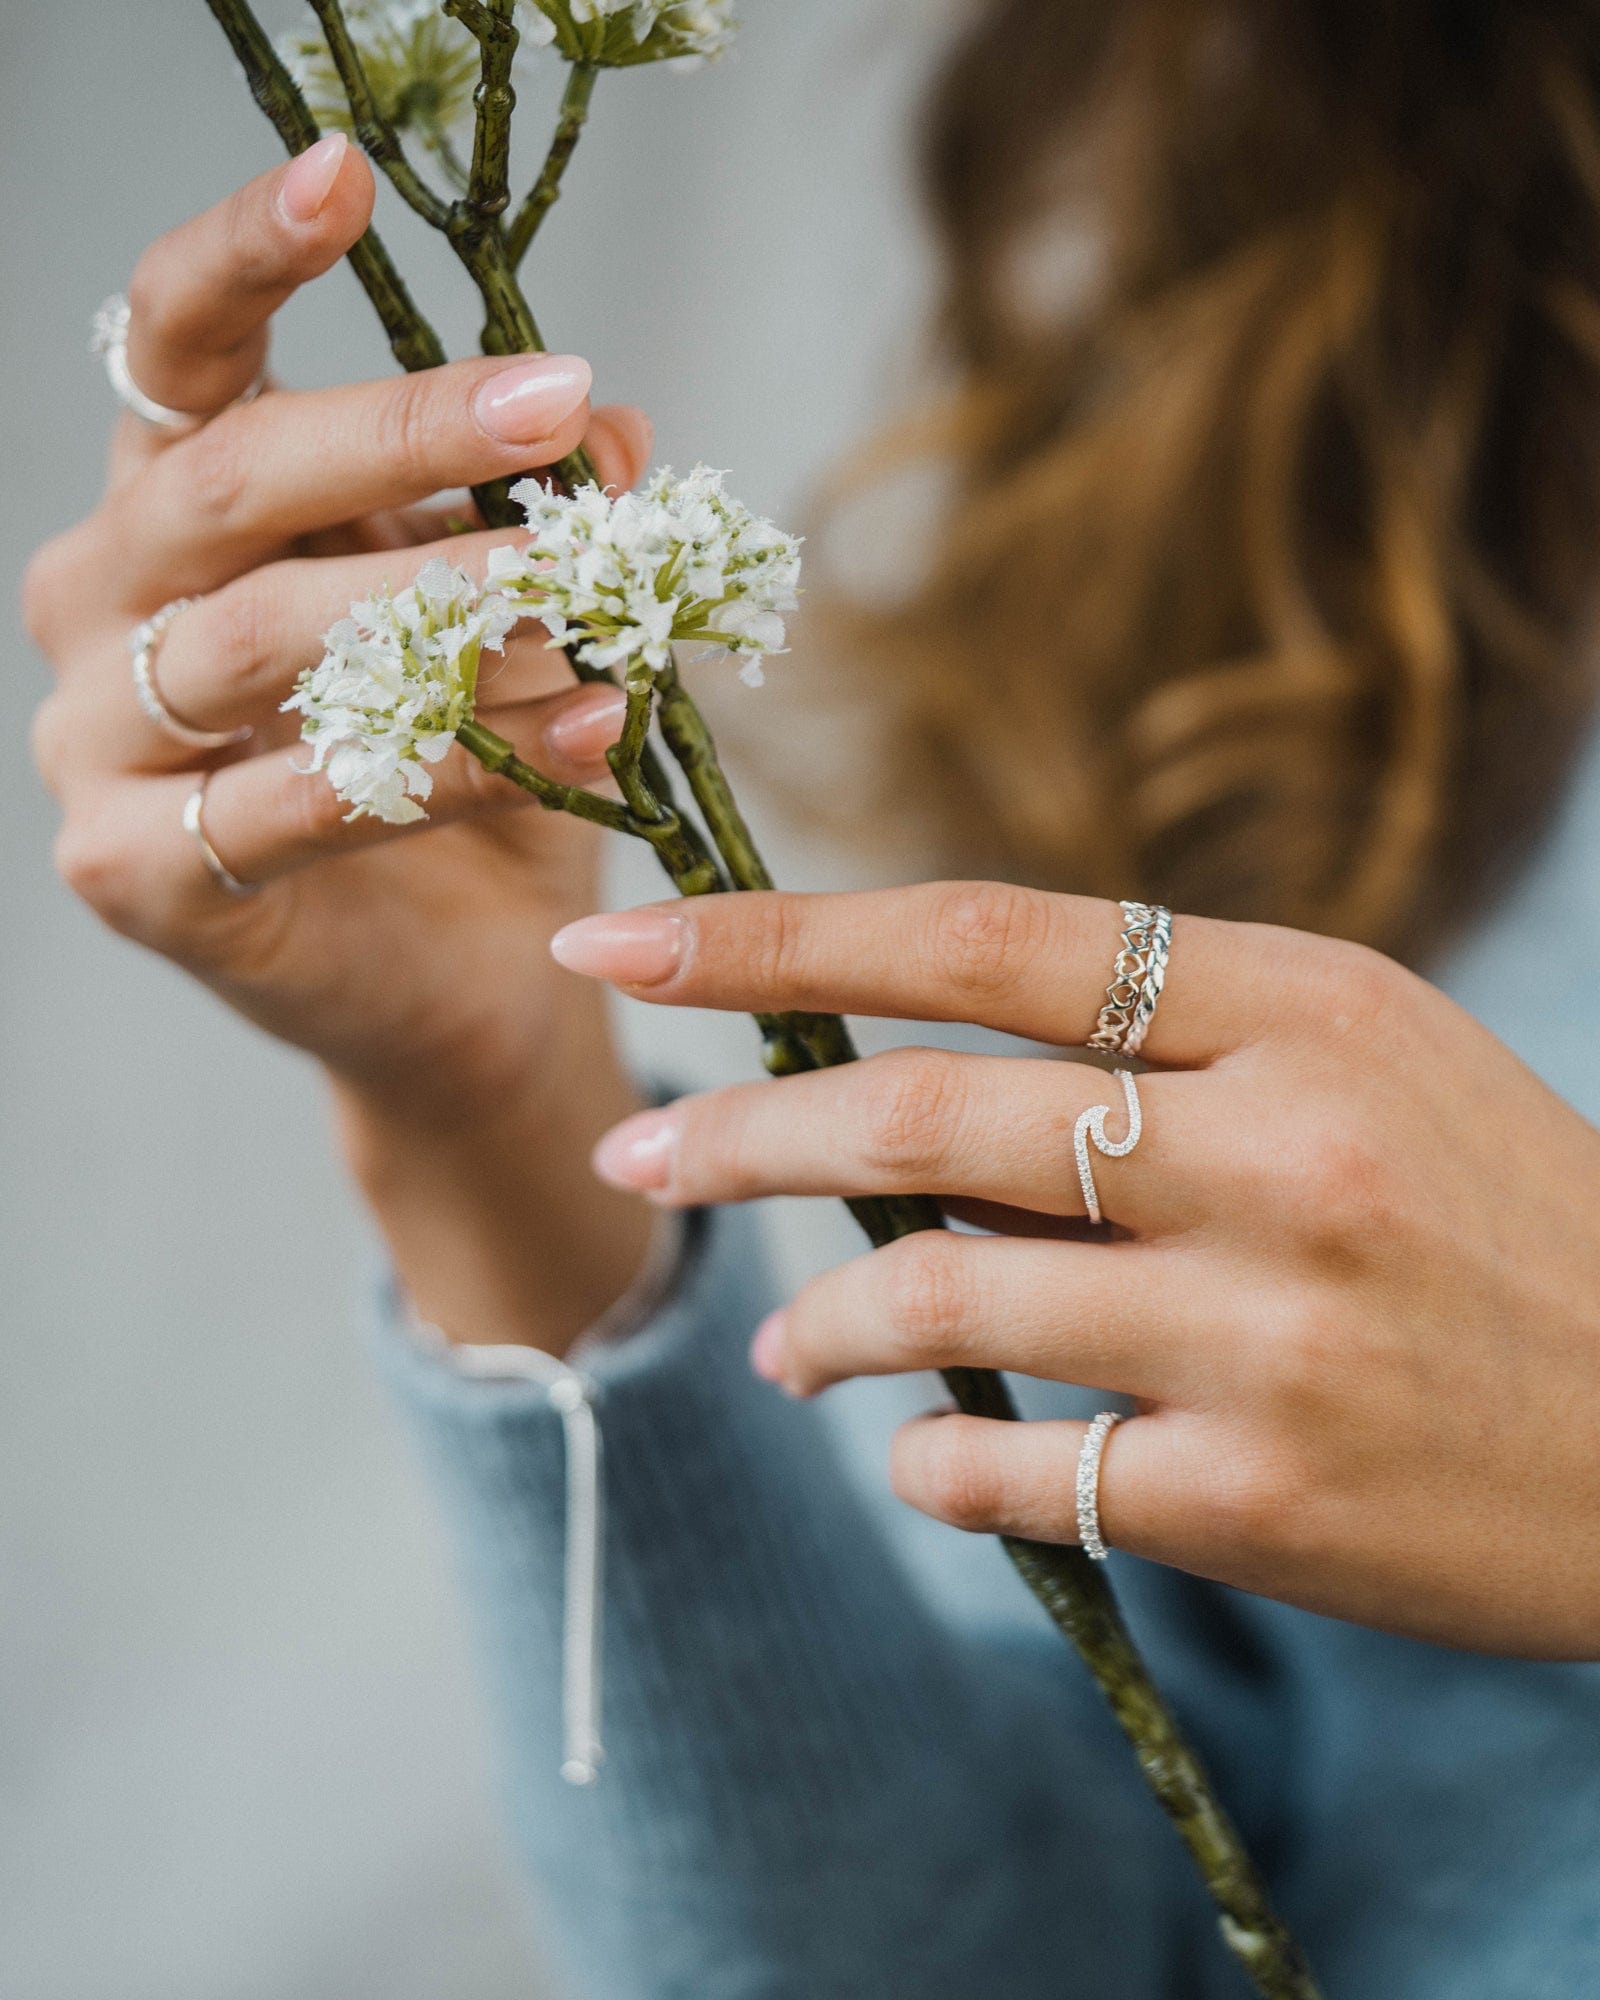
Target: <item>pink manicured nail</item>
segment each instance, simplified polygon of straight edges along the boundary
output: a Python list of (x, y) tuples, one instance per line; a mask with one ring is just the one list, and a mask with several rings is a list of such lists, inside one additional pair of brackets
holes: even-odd
[(629, 986), (650, 986), (666, 980), (680, 967), (688, 938), (683, 918), (666, 910), (639, 909), (587, 917), (564, 927), (550, 942), (551, 955), (567, 970)]
[(626, 711), (626, 696), (622, 689), (609, 690), (589, 696), (554, 718), (544, 731), (547, 748), (561, 759), (575, 766), (587, 766), (603, 759), (605, 750), (619, 738)]
[(336, 132), (325, 136), (293, 160), (283, 174), (278, 191), (278, 206), (287, 220), (300, 225), (308, 224), (318, 217), (326, 203), (350, 145), (347, 135)]
[(529, 446), (544, 442), (581, 406), (592, 385), (592, 370), (580, 357), (541, 354), (491, 376), (478, 389), (472, 401), (477, 421), (488, 434), (510, 445)]
[(763, 1379), (774, 1382), (781, 1381), (786, 1313), (780, 1309), (772, 1313), (761, 1323), (753, 1339), (749, 1357), (752, 1370)]
[(614, 1128), (601, 1139), (591, 1158), (597, 1176), (612, 1186), (635, 1191), (656, 1191), (665, 1188), (670, 1177), (678, 1125), (671, 1111), (657, 1110), (638, 1114)]

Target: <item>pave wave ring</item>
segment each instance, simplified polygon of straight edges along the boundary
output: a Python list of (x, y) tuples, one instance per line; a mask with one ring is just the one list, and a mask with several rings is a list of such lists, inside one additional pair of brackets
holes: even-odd
[(1109, 1552), (1101, 1531), (1098, 1496), (1102, 1458), (1110, 1432), (1123, 1419), (1117, 1412), (1102, 1412), (1093, 1419), (1084, 1438), (1077, 1465), (1075, 1493), (1078, 1534), (1084, 1553), (1092, 1561), (1105, 1562)]
[[(132, 313), (126, 296), (116, 293), (104, 301), (93, 317), (89, 351), (102, 357), (110, 383), (122, 404), (145, 424), (175, 433), (190, 433), (212, 420), (222, 410), (200, 413), (181, 411), (151, 399), (134, 381), (127, 360), (127, 337)], [(260, 395), (267, 382), (265, 365), (252, 382), (224, 408), (250, 402)]]
[(253, 733), (249, 726), (223, 731), (202, 730), (185, 722), (171, 710), (160, 691), (155, 672), (157, 651), (168, 628), (177, 617), (197, 601), (191, 598), (179, 598), (167, 604), (132, 630), (127, 640), (135, 694), (144, 715), (167, 736), (190, 749), (210, 750), (246, 742)]
[(1124, 928), (1110, 986), (1087, 1046), (1103, 1053), (1128, 1057), (1138, 1054), (1146, 1038), (1165, 979), (1172, 934), (1172, 913), (1165, 906), (1123, 901)]
[(1097, 1226), (1103, 1219), (1091, 1161), (1090, 1146), (1107, 1158), (1125, 1158), (1138, 1144), (1142, 1135), (1142, 1110), (1134, 1076), (1129, 1070), (1119, 1068), (1112, 1073), (1123, 1089), (1128, 1121), (1125, 1136), (1116, 1142), (1106, 1137), (1106, 1120), (1111, 1107), (1099, 1105), (1086, 1110), (1078, 1117), (1074, 1131), (1074, 1152), (1080, 1184), (1089, 1221)]

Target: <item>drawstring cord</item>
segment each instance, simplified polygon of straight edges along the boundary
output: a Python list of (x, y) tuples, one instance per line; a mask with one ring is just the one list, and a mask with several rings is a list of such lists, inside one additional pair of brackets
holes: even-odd
[[(412, 1315), (412, 1329), (443, 1364), (477, 1381), (530, 1383), (543, 1388), (563, 1427), (566, 1496), (563, 1627), (563, 1779), (577, 1787), (594, 1784), (604, 1759), (601, 1729), (604, 1532), (601, 1433), (596, 1409), (599, 1387), (584, 1372), (544, 1351), (523, 1345), (458, 1344)], [(596, 1352), (629, 1338), (652, 1320), (680, 1281), (693, 1237), (690, 1218), (665, 1212), (658, 1219), (643, 1267), (631, 1287), (585, 1334), (573, 1352)]]
[(449, 1357), (455, 1368), (479, 1381), (528, 1381), (543, 1387), (563, 1426), (566, 1492), (563, 1629), (563, 1780), (584, 1787), (596, 1781), (603, 1758), (601, 1735), (601, 1622), (603, 1571), (603, 1506), (600, 1431), (594, 1405), (595, 1385), (581, 1372), (541, 1350), (520, 1346), (450, 1345)]

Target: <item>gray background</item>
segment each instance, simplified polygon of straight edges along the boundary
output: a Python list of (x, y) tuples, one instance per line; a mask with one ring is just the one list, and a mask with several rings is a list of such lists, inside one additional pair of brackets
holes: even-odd
[[(493, 1770), (429, 1504), (362, 1354), (360, 1320), (371, 1249), (329, 1154), (310, 1068), (236, 1023), (173, 971), (104, 934), (53, 880), (48, 854), (55, 816), (26, 763), (25, 720), (46, 679), (9, 614), (5, 630), (3, 960), (0, 964), (0, 1266), (6, 1275), (0, 1421), (0, 1990), (8, 2000), (479, 2000), (538, 1991), (529, 1923), (499, 1840)], [(644, 401), (661, 419), (663, 457), (731, 465), (752, 501), (792, 510), (915, 353), (924, 272), (906, 198), (905, 109), (931, 41), (920, 0), (748, 0), (740, 57), (707, 76), (608, 79), (571, 193), (540, 248), (534, 291), (551, 337), (592, 357), (604, 392)], [(0, 559), (8, 600), (29, 547), (91, 504), (111, 400), (83, 345), (88, 315), (149, 237), (278, 156), (200, 0), (5, 0), (0, 36), (0, 165), (7, 190)], [(378, 372), (387, 361), (365, 303), (343, 267), (284, 316), (277, 363), (290, 382)], [(473, 319), (446, 260), (391, 218), (391, 238), (461, 352)], [(675, 1057), (701, 1073), (744, 1071), (750, 1052), (734, 1023)]]

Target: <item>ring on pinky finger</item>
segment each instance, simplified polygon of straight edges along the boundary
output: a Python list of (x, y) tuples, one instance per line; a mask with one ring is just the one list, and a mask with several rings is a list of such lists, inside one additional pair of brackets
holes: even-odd
[[(1062, 1420), (1021, 1422), (939, 1413), (912, 1420), (895, 1435), (891, 1458), (891, 1480), (897, 1496), (923, 1513), (966, 1532), (998, 1534), (1050, 1543), (1073, 1544), (1081, 1542), (1076, 1474), (1091, 1427), (1081, 1422)], [(1186, 1452), (1172, 1446), (1172, 1435), (1186, 1420), (1163, 1413), (1127, 1421), (1118, 1428), (1118, 1449), (1106, 1455), (1097, 1480), (1095, 1523), (1103, 1543), (1165, 1562), (1183, 1558), (1185, 1513), (1195, 1495), (1182, 1489)]]

